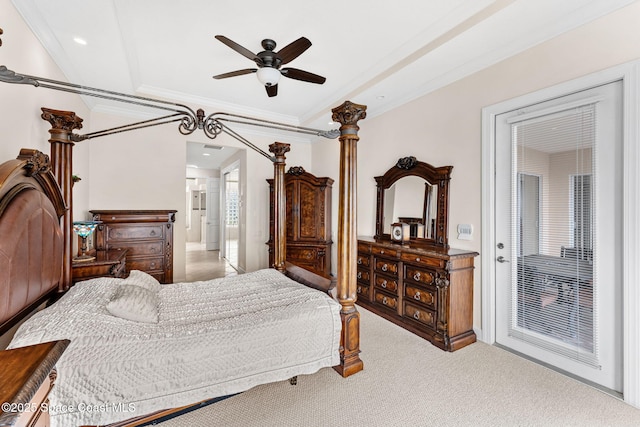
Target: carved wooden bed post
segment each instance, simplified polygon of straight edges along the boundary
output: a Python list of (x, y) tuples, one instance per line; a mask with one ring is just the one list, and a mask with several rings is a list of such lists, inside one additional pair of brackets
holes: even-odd
[(275, 142), (269, 146), (269, 151), (275, 154), (274, 167), (274, 264), (272, 267), (283, 273), (285, 272), (286, 246), (286, 196), (284, 180), (285, 162), (285, 153), (290, 151), (290, 144)]
[(357, 149), (356, 144), (359, 139), (357, 122), (366, 117), (366, 106), (345, 101), (341, 106), (332, 109), (332, 120), (341, 124), (340, 131), (340, 161), (338, 207), (338, 225), (337, 248), (338, 252), (337, 267), (337, 297), (342, 307), (341, 311), (342, 325), (341, 348), (341, 364), (335, 368), (344, 378), (358, 372), (363, 369), (363, 363), (359, 356), (359, 326), (360, 316), (355, 306), (357, 283), (357, 199), (356, 195), (357, 183)]
[(68, 209), (61, 219), (61, 227), (64, 237), (63, 248), (64, 252), (62, 278), (58, 291), (67, 291), (72, 282), (72, 272), (71, 268), (73, 241), (73, 229), (72, 164), (72, 148), (74, 144), (71, 138), (73, 130), (82, 128), (82, 119), (72, 112), (42, 108), (42, 119), (48, 121), (51, 125), (50, 133), (51, 153), (50, 158), (53, 172), (57, 180)]

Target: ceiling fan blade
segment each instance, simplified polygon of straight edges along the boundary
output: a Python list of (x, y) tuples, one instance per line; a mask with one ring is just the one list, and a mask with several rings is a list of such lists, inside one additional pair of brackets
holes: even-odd
[(243, 70), (239, 70), (213, 76), (214, 79), (222, 79), (237, 76), (247, 74), (254, 73), (258, 70), (256, 69), (241, 69)]
[(220, 35), (216, 35), (215, 38), (234, 50), (249, 59), (260, 64), (261, 62), (260, 58), (257, 55), (235, 42), (224, 36)]
[(302, 37), (297, 40), (293, 42), (281, 49), (276, 53), (277, 57), (281, 59), (281, 65), (285, 64), (291, 61), (296, 58), (310, 47), (312, 44), (306, 37)]
[(319, 84), (323, 84), (326, 80), (326, 78), (306, 71), (293, 68), (285, 68), (281, 70), (281, 74), (286, 77), (307, 82)]
[(278, 84), (270, 86), (265, 86), (266, 90), (267, 93), (269, 97), (273, 97), (277, 95), (278, 89)]

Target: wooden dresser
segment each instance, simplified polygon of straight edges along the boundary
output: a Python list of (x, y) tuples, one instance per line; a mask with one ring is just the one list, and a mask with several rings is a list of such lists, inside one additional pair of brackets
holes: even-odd
[(476, 341), (476, 336), (473, 330), (473, 289), (474, 257), (479, 254), (475, 252), (451, 249), (440, 252), (371, 238), (360, 237), (358, 241), (357, 303), (400, 326), (428, 340), (443, 350), (454, 351)]
[(173, 228), (176, 210), (92, 210), (93, 220), (102, 222), (95, 231), (95, 249), (108, 251), (127, 248), (126, 259), (126, 271), (139, 270), (149, 273), (162, 283), (173, 283)]
[(8, 350), (0, 351), (0, 402), (2, 406), (0, 410), (0, 426), (35, 427), (48, 427), (50, 423), (48, 411), (48, 395), (54, 384), (56, 376), (54, 366), (68, 345), (69, 340), (61, 340)]
[[(328, 275), (331, 274), (331, 194), (333, 179), (326, 177), (318, 177), (305, 171), (302, 167), (291, 167), (285, 175), (286, 203), (286, 260), (311, 271)], [(269, 266), (273, 266), (274, 206), (274, 196), (273, 179), (268, 179), (270, 190), (270, 237), (267, 243), (269, 247)]]

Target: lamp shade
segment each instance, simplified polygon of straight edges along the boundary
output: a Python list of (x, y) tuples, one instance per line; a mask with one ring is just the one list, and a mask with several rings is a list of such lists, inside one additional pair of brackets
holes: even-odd
[(81, 237), (85, 238), (89, 236), (95, 229), (100, 222), (90, 221), (77, 221), (73, 223), (73, 230)]
[(257, 77), (260, 82), (266, 86), (273, 86), (278, 84), (281, 75), (279, 70), (274, 68), (268, 67), (263, 67), (258, 69), (257, 73)]

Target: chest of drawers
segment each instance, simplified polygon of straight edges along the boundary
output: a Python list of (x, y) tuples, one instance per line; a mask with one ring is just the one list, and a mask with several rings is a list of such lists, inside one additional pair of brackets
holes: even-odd
[(473, 281), (474, 259), (476, 252), (451, 249), (445, 252), (435, 252), (368, 238), (360, 238), (358, 242), (357, 303), (379, 315), (430, 341), (439, 348), (448, 351), (454, 351), (476, 341), (476, 337), (473, 331)]
[(173, 283), (173, 228), (176, 210), (149, 210), (139, 211), (117, 210), (92, 210), (93, 220), (102, 222), (95, 231), (95, 245), (97, 250), (109, 251), (126, 249), (126, 271), (137, 270), (146, 272), (153, 276), (161, 283)]

